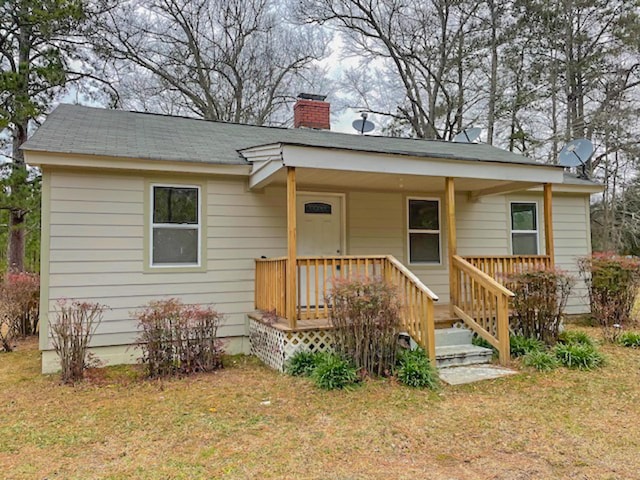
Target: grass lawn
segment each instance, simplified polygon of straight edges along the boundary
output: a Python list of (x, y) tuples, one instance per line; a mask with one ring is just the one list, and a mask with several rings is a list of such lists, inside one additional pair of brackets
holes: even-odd
[[(93, 373), (89, 381), (75, 387), (59, 385), (57, 376), (40, 376), (39, 354), (34, 342), (27, 342), (14, 353), (0, 354), (0, 474), (1, 478), (50, 479), (210, 478), (409, 479), (640, 479), (640, 351), (612, 346), (602, 347), (609, 364), (601, 370), (592, 372), (561, 370), (545, 374), (527, 371), (512, 377), (455, 387), (444, 386), (438, 393), (411, 390), (387, 380), (372, 381), (352, 391), (326, 392), (317, 390), (308, 380), (288, 377), (269, 370), (250, 358), (230, 358), (224, 371), (187, 378), (158, 381), (141, 380), (135, 367), (115, 367)], [(597, 329), (584, 328), (596, 337)]]

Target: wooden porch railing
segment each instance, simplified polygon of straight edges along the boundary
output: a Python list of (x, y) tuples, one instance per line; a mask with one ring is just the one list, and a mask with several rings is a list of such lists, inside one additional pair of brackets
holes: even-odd
[[(333, 278), (376, 277), (384, 278), (397, 287), (402, 303), (401, 321), (404, 328), (426, 351), (435, 362), (434, 303), (439, 298), (399, 261), (392, 256), (371, 255), (369, 256), (342, 256), (298, 257), (296, 263), (297, 284), (296, 313), (296, 320), (314, 320), (328, 318), (331, 306), (328, 300)], [(256, 259), (255, 305), (258, 310), (275, 310), (278, 316), (286, 319), (286, 266), (287, 258)]]
[(480, 336), (486, 340), (498, 350), (501, 365), (508, 364), (510, 357), (509, 326), (509, 301), (514, 295), (510, 290), (469, 261), (455, 254), (452, 259), (451, 270), (453, 290), (451, 294), (452, 311)]
[(285, 317), (286, 313), (286, 273), (287, 257), (280, 257), (278, 258), (256, 259), (255, 272), (255, 305), (256, 309), (266, 311), (275, 311), (279, 317)]
[(550, 268), (552, 265), (551, 257), (547, 255), (495, 255), (493, 256), (463, 256), (465, 260), (483, 272), (497, 280), (500, 281), (505, 277), (511, 274), (518, 273), (528, 270), (546, 268)]

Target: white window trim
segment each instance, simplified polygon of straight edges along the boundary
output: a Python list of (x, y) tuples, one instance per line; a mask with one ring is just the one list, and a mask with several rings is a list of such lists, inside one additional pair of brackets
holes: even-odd
[[(407, 233), (406, 237), (407, 259), (409, 265), (438, 266), (442, 265), (442, 259), (443, 255), (442, 246), (442, 229), (441, 206), (441, 199), (437, 197), (421, 197), (411, 196), (406, 198), (406, 221)], [(438, 206), (438, 222), (439, 228), (438, 230), (414, 229), (409, 228), (410, 222), (410, 200), (417, 200), (436, 201)], [(410, 233), (415, 233), (438, 234), (439, 261), (435, 262), (423, 261), (411, 261), (410, 238)]]
[[(149, 223), (150, 227), (149, 236), (149, 267), (154, 269), (177, 268), (196, 268), (202, 266), (202, 190), (199, 185), (183, 184), (151, 183), (149, 190), (150, 200)], [(197, 225), (189, 224), (177, 224), (155, 223), (154, 218), (155, 203), (154, 202), (154, 191), (155, 187), (182, 188), (192, 188), (197, 190), (198, 201), (197, 208)], [(197, 257), (198, 261), (195, 263), (173, 263), (153, 264), (153, 238), (154, 228), (170, 228), (190, 230), (197, 229)]]
[[(540, 229), (539, 212), (539, 206), (537, 201), (527, 200), (511, 200), (509, 203), (509, 207), (508, 218), (510, 234), (510, 245), (511, 255), (524, 255), (522, 254), (515, 254), (513, 251), (514, 246), (513, 237), (513, 233), (523, 233), (528, 234), (535, 233), (536, 239), (535, 243), (536, 247), (536, 251), (535, 255), (540, 255), (539, 233)], [(530, 204), (535, 205), (535, 212), (536, 230), (513, 230), (512, 208), (513, 204)]]

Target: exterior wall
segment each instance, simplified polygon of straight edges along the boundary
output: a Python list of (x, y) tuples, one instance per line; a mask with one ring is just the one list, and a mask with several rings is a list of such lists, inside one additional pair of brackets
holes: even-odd
[[(168, 297), (179, 297), (186, 303), (214, 304), (227, 317), (218, 334), (227, 337), (243, 337), (247, 336), (246, 313), (253, 310), (254, 294), (254, 259), (261, 256), (278, 256), (286, 254), (286, 198), (283, 189), (268, 189), (260, 193), (247, 192), (246, 179), (218, 177), (205, 180), (186, 177), (145, 177), (141, 175), (80, 172), (58, 170), (43, 172), (50, 191), (50, 200), (44, 207), (50, 225), (42, 238), (49, 237), (48, 266), (48, 285), (43, 285), (43, 312), (52, 312), (56, 301), (62, 298), (72, 298), (99, 302), (110, 307), (91, 344), (97, 347), (129, 344), (137, 337), (136, 324), (131, 314), (150, 301)], [(150, 179), (171, 183), (202, 183), (207, 216), (203, 223), (206, 236), (206, 269), (199, 271), (150, 270), (144, 266), (145, 250), (149, 233), (145, 231), (145, 209), (150, 209), (145, 197), (145, 185)], [(46, 330), (40, 343), (43, 350), (51, 349)]]
[[(57, 299), (72, 298), (99, 302), (110, 307), (93, 340), (93, 347), (111, 347), (131, 344), (137, 335), (132, 313), (150, 301), (168, 297), (179, 297), (186, 303), (212, 304), (227, 317), (219, 333), (222, 337), (239, 338), (248, 336), (246, 314), (254, 309), (254, 258), (286, 255), (286, 195), (283, 187), (268, 188), (261, 192), (248, 192), (246, 179), (235, 177), (202, 178), (64, 170), (44, 171), (43, 196), (43, 279), (42, 312), (51, 314)], [(402, 193), (351, 191), (346, 196), (347, 254), (392, 254), (410, 267), (440, 298), (441, 303), (448, 303), (448, 278), (446, 225), (441, 193)], [(151, 270), (145, 266), (145, 248), (149, 235), (144, 212), (150, 208), (145, 194), (150, 180), (171, 183), (200, 183), (206, 203), (206, 218), (204, 222), (206, 268), (193, 271)], [(456, 196), (458, 251), (461, 255), (510, 254), (509, 200), (538, 200), (540, 253), (544, 252), (544, 235), (542, 221), (542, 193), (487, 197), (471, 203), (463, 193)], [(407, 196), (441, 197), (442, 266), (408, 265), (406, 211)], [(553, 209), (557, 265), (575, 273), (575, 258), (590, 251), (588, 195), (555, 194)], [(570, 312), (577, 313), (586, 310), (581, 284), (570, 301)], [(41, 349), (50, 351), (46, 321), (42, 322)], [(247, 342), (235, 342), (239, 349), (246, 351)]]
[[(406, 265), (430, 288), (439, 296), (441, 303), (448, 303), (449, 299), (446, 222), (443, 200), (440, 193), (418, 192), (411, 193), (349, 192), (347, 199), (347, 238), (349, 254), (392, 254)], [(511, 255), (510, 224), (510, 201), (537, 201), (539, 233), (538, 240), (538, 251), (543, 255), (545, 251), (543, 207), (542, 193), (526, 193), (482, 197), (476, 201), (469, 201), (467, 195), (462, 193), (456, 195), (456, 222), (458, 255)], [(578, 277), (576, 259), (591, 252), (589, 224), (589, 196), (582, 194), (566, 194), (556, 193), (553, 197), (553, 216), (556, 266)], [(441, 230), (442, 266), (412, 265), (408, 263), (407, 243), (406, 206), (406, 197), (438, 197), (441, 201)], [(589, 310), (585, 300), (586, 291), (583, 283), (578, 281), (568, 304), (567, 313), (582, 313)]]

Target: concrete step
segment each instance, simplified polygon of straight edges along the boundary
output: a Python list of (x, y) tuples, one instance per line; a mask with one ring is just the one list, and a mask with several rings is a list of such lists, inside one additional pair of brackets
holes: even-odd
[(471, 345), (473, 335), (472, 331), (467, 328), (447, 328), (445, 329), (437, 329), (435, 332), (435, 343), (436, 347), (440, 347), (462, 345)]
[(437, 368), (441, 368), (457, 366), (483, 364), (490, 363), (492, 359), (493, 350), (469, 344), (463, 345), (444, 346), (436, 347), (436, 364)]

